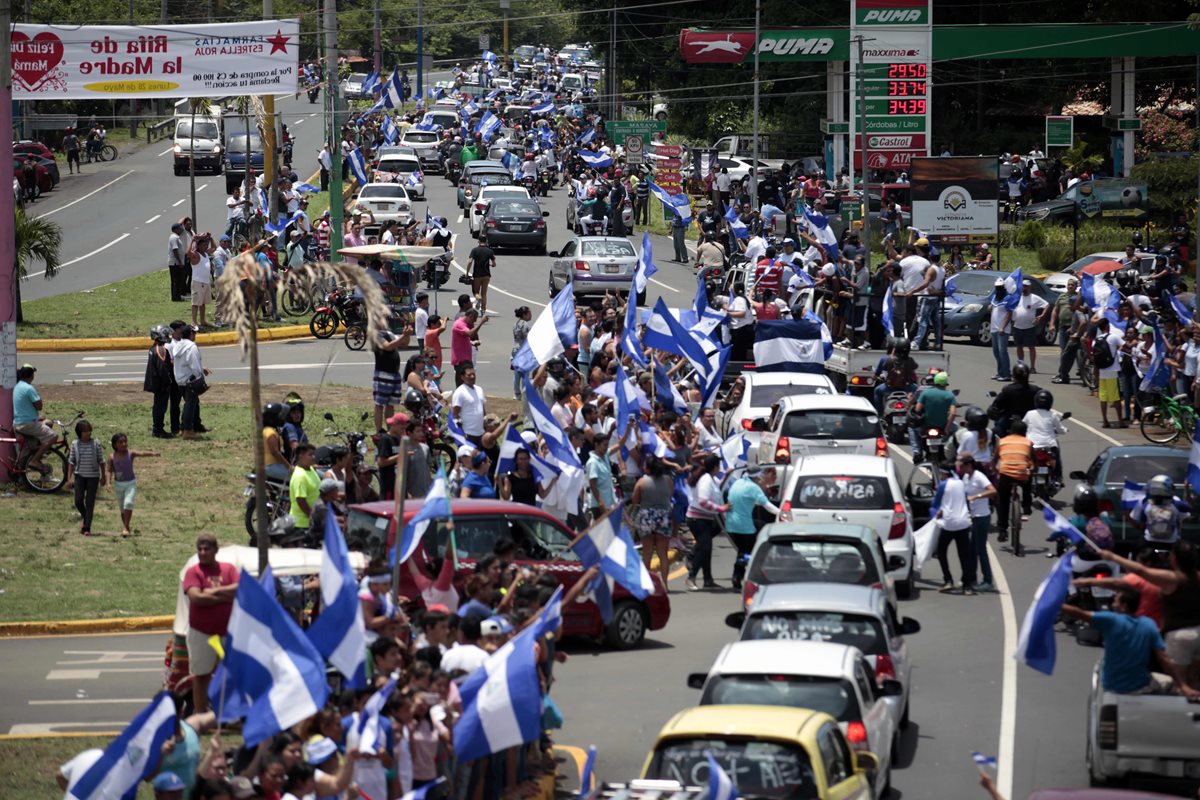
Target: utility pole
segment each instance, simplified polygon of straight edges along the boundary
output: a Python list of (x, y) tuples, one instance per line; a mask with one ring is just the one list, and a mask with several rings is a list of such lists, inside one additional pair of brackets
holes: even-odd
[[(273, 225), (278, 221), (278, 195), (275, 185), (277, 170), (277, 144), (274, 96), (269, 93), (263, 95), (263, 103), (266, 122), (262, 131), (264, 150), (264, 185), (267, 191), (268, 205), (268, 218)], [(273, 18), (273, 0), (262, 0), (263, 19)], [(246, 119), (246, 132), (249, 136), (250, 130), (249, 119)], [(250, 166), (246, 164), (248, 175)]]
[(424, 87), (423, 83), (424, 71), (424, 41), (423, 18), (423, 0), (417, 0), (417, 35), (416, 64), (417, 76), (415, 97), (420, 98), (424, 96)]
[(750, 192), (752, 208), (757, 210), (758, 206), (757, 184), (759, 180), (757, 165), (759, 161), (760, 145), (760, 79), (759, 75), (760, 65), (759, 49), (758, 45), (760, 34), (761, 12), (761, 0), (755, 0), (754, 54), (753, 73), (753, 101), (752, 160), (750, 172)]
[(503, 14), (502, 61), (501, 66), (508, 62), (509, 54), (509, 13), (511, 5), (511, 0), (499, 0), (500, 8)]
[[(870, 206), (869, 191), (869, 138), (866, 131), (866, 110), (864, 56), (864, 46), (867, 39), (862, 35), (855, 39), (857, 46), (857, 64), (858, 134), (862, 143), (862, 185), (863, 213), (862, 240), (867, 256), (867, 263), (870, 265), (871, 231), (869, 220), (869, 210)], [(882, 211), (882, 194), (881, 196), (881, 213)]]
[(374, 0), (373, 12), (374, 30), (374, 56), (373, 67), (375, 74), (381, 76), (382, 62), (382, 45), (381, 0)]
[[(11, 191), (0, 192), (0, 220), (4, 220), (4, 234), (0, 236), (0, 424), (11, 430), (13, 422), (13, 392), (18, 364), (16, 345), (16, 315), (17, 275), (15, 261), (15, 231), (7, 222), (12, 219), (15, 226), (15, 200)], [(5, 132), (0, 138), (0, 162), (9, 163), (13, 157), (12, 124), (11, 0), (0, 0), (0, 131)], [(0, 455), (0, 484), (10, 482), (7, 465), (14, 454), (6, 443)]]
[(342, 171), (339, 129), (337, 123), (338, 93), (336, 44), (337, 38), (336, 0), (325, 0), (325, 29), (324, 50), (326, 59), (328, 116), (327, 135), (330, 146), (331, 163), (329, 187), (331, 220), (330, 233), (330, 262), (341, 260), (337, 253), (342, 246), (344, 207), (342, 199)]
[(616, 85), (616, 2), (613, 0), (611, 8), (610, 27), (610, 40), (609, 57), (608, 84), (610, 100), (610, 112), (609, 119), (618, 120), (618, 113)]

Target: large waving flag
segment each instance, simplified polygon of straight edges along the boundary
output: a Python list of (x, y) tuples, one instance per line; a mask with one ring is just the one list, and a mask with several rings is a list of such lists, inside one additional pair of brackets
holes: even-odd
[(638, 324), (636, 295), (632, 293), (627, 299), (626, 312), (621, 338), (619, 343), (621, 351), (640, 367), (646, 368), (650, 362), (644, 352), (642, 343), (638, 336)]
[(707, 381), (711, 372), (711, 368), (708, 356), (702, 344), (669, 310), (661, 296), (657, 301), (648, 319), (642, 335), (642, 341), (645, 346), (677, 354), (687, 359), (702, 380)]
[(434, 231), (441, 231), (445, 230), (440, 219), (432, 215), (431, 211), (427, 207), (426, 218), (425, 219), (427, 230)]
[(710, 355), (709, 360), (710, 372), (702, 388), (701, 408), (710, 407), (715, 400), (715, 396), (720, 386), (732, 349), (732, 344), (721, 348)]
[(623, 586), (639, 600), (643, 600), (654, 591), (654, 582), (645, 567), (628, 530), (623, 521), (624, 503), (599, 520), (571, 545), (580, 558), (581, 565), (586, 569), (598, 565), (603, 579), (595, 581), (590, 590), (606, 622), (612, 619), (611, 588), (614, 581)]
[(640, 407), (637, 389), (627, 376), (620, 361), (618, 360), (614, 386), (616, 405), (616, 421), (615, 433), (618, 441), (623, 441), (631, 421), (640, 417)]
[(377, 110), (380, 106), (388, 108), (396, 108), (403, 105), (404, 97), (404, 91), (398, 70), (394, 68), (392, 75), (381, 88), (381, 95), (380, 99), (372, 111)]
[(1047, 504), (1043, 506), (1043, 517), (1050, 531), (1049, 542), (1064, 536), (1072, 545), (1078, 546), (1084, 544), (1090, 545), (1094, 549), (1098, 549), (1094, 543), (1068, 520)]
[(996, 300), (993, 296), (992, 306), (1002, 306), (1008, 310), (1015, 310), (1019, 304), (1022, 290), (1023, 280), (1023, 274), (1019, 267), (1004, 279), (1004, 285), (1007, 292), (1006, 296), (1001, 300)]
[(748, 240), (749, 236), (749, 230), (745, 223), (741, 221), (736, 209), (735, 205), (731, 203), (727, 206), (724, 218), (728, 223), (730, 229), (734, 234), (736, 238), (743, 240)]
[(597, 169), (602, 169), (612, 165), (613, 161), (611, 156), (602, 152), (594, 152), (583, 150), (579, 150), (577, 154), (582, 161), (590, 167)]
[(688, 407), (687, 403), (671, 381), (667, 372), (661, 363), (655, 362), (653, 366), (653, 380), (659, 403), (670, 406), (678, 414), (688, 417)]
[(528, 332), (527, 338), (516, 355), (512, 359), (511, 366), (514, 371), (531, 374), (541, 365), (562, 354), (569, 347), (577, 343), (577, 330), (573, 282), (569, 282), (548, 305), (543, 309)]
[(534, 740), (540, 736), (543, 704), (536, 659), (536, 647), (540, 625), (531, 625), (490, 656), (477, 670), (467, 677), (460, 688), (463, 711), (453, 730), (453, 743), (455, 754), (460, 762), (472, 761)]
[(832, 341), (823, 322), (806, 317), (798, 320), (784, 320), (760, 321), (757, 325), (753, 349), (757, 372), (802, 372), (818, 374), (823, 372), (825, 363), (832, 354)]
[(502, 126), (502, 120), (490, 111), (487, 110), (476, 125), (474, 132), (480, 134), (485, 141), (489, 139)]
[(1149, 322), (1154, 332), (1154, 352), (1151, 363), (1147, 369), (1139, 386), (1140, 391), (1149, 392), (1166, 387), (1170, 382), (1170, 366), (1165, 363), (1165, 357), (1169, 348), (1162, 334), (1161, 327), (1153, 321)]
[(567, 434), (556, 421), (543, 401), (539, 392), (532, 386), (527, 373), (524, 382), (526, 400), (529, 408), (529, 414), (533, 428), (540, 433), (549, 450), (550, 461), (560, 467), (582, 468), (578, 455), (571, 445)]
[(105, 749), (102, 755), (71, 785), (66, 794), (66, 800), (133, 800), (137, 793), (139, 783), (153, 774), (158, 766), (163, 745), (176, 734), (177, 722), (175, 702), (169, 693), (164, 691), (158, 694)]
[(358, 742), (347, 742), (348, 747), (355, 747), (360, 754), (374, 755), (385, 742), (384, 732), (381, 722), (382, 711), (397, 682), (396, 678), (391, 678), (385, 685), (376, 691), (364, 705), (352, 730)]
[(579, 135), (576, 139), (576, 143), (580, 145), (586, 145), (591, 143), (597, 137), (597, 132), (594, 127), (589, 127), (588, 129)]
[(326, 513), (323, 540), (323, 556), (320, 569), (321, 613), (305, 633), (319, 653), (342, 673), (351, 688), (364, 688), (366, 684), (365, 670), (366, 634), (355, 572), (349, 561), (348, 549), (335, 513)]
[(459, 423), (451, 412), (447, 414), (447, 432), (455, 443), (456, 447), (466, 445), (475, 446), (466, 436)]
[(1136, 507), (1141, 501), (1145, 499), (1146, 493), (1145, 484), (1139, 484), (1125, 478), (1121, 496), (1121, 504), (1122, 510), (1129, 511)]
[(530, 113), (535, 116), (545, 115), (554, 113), (556, 109), (554, 103), (548, 100), (531, 108)]
[(946, 279), (943, 287), (945, 296), (950, 299), (961, 302), (956, 284), (957, 279), (961, 273), (956, 273), (956, 274)]
[(1074, 553), (1066, 553), (1054, 566), (1039, 586), (1022, 623), (1014, 657), (1028, 666), (1047, 675), (1053, 674), (1056, 658), (1056, 648), (1054, 627), (1071, 585)]
[(652, 246), (648, 231), (643, 233), (642, 249), (635, 270), (633, 280), (633, 288), (636, 293), (640, 293), (646, 290), (650, 277), (656, 273), (658, 269), (653, 262)]
[(420, 509), (404, 527), (398, 548), (400, 564), (404, 563), (411, 558), (423, 540), (431, 522), (436, 519), (451, 518), (451, 500), (443, 464), (439, 466), (439, 471), (433, 481)]
[(1193, 313), (1177, 296), (1169, 292), (1166, 293), (1172, 309), (1181, 325), (1191, 325), (1193, 320)]
[(252, 705), (243, 732), (244, 742), (252, 747), (265, 739), (314, 715), (325, 706), (330, 690), (326, 680), (324, 659), (290, 616), (264, 587), (243, 570), (229, 622), (225, 664), (240, 691)]
[(360, 186), (365, 185), (369, 182), (365, 158), (360, 149), (356, 148), (348, 154), (349, 165), (352, 173)]
[(827, 260), (835, 263), (839, 260), (840, 254), (837, 236), (830, 226), (827, 217), (822, 213), (814, 211), (805, 204), (801, 206), (805, 217), (806, 225), (810, 233), (821, 245), (826, 252)]
[(375, 95), (373, 94), (382, 90), (382, 78), (379, 72), (372, 71), (364, 80), (361, 85), (361, 92), (368, 95)]
[(537, 454), (536, 441), (536, 433), (529, 432), (532, 442), (527, 440), (525, 436), (513, 425), (509, 425), (506, 429), (505, 439), (501, 446), (497, 461), (496, 474), (500, 476), (512, 472), (515, 468), (516, 453), (522, 449), (530, 453), (531, 461), (531, 470), (535, 479), (541, 483), (562, 472), (559, 468), (555, 467)]
[(687, 194), (672, 195), (647, 177), (647, 184), (649, 189), (660, 201), (666, 207), (671, 209), (675, 215), (685, 223), (690, 222), (692, 214)]
[(1120, 292), (1110, 283), (1101, 276), (1083, 273), (1080, 277), (1080, 293), (1085, 303), (1090, 309), (1115, 308), (1119, 305), (1121, 297)]
[(718, 453), (721, 459), (722, 474), (740, 466), (745, 466), (748, 462), (748, 455), (751, 444), (740, 430), (725, 439), (720, 446)]

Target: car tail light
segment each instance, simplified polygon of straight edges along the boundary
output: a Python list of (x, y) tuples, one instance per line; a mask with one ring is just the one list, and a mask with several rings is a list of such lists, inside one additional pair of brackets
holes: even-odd
[(877, 684), (881, 685), (885, 679), (897, 679), (894, 663), (890, 655), (886, 654), (876, 655), (875, 670), (875, 677)]
[(876, 457), (886, 457), (889, 455), (888, 448), (888, 443), (885, 437), (877, 437), (875, 444)]
[(758, 584), (748, 580), (743, 583), (743, 603), (745, 607), (749, 606), (753, 600), (759, 588)]
[(1109, 704), (1101, 706), (1097, 731), (1097, 744), (1101, 749), (1112, 750), (1117, 749), (1118, 733), (1118, 723), (1117, 706)]
[(486, 203), (475, 203), (475, 209), (480, 212), (483, 212), (486, 208)]
[(497, 226), (496, 220), (492, 219), (487, 219), (486, 224), (489, 228), (493, 228)]
[(791, 521), (792, 517), (791, 515), (792, 507), (790, 500), (785, 500), (780, 506), (780, 511), (776, 520), (782, 522)]
[(534, 224), (534, 229), (537, 230), (546, 229), (546, 224), (544, 219), (537, 219)]
[(787, 464), (791, 462), (790, 439), (786, 436), (780, 436), (776, 444), (774, 455), (774, 462), (780, 464)]
[(848, 724), (846, 734), (846, 738), (852, 749), (859, 751), (864, 751), (868, 749), (867, 731), (864, 724), (860, 721), (853, 721)]
[(849, 382), (851, 386), (871, 387), (874, 383), (873, 377), (869, 376), (852, 376)]
[(749, 431), (753, 431), (753, 424), (755, 420), (748, 418), (742, 420), (741, 426), (744, 430)]
[(590, 266), (589, 262), (581, 260), (576, 260), (574, 263), (574, 267), (576, 271), (590, 271)]
[(902, 539), (905, 533), (907, 520), (907, 516), (903, 504), (896, 502), (893, 508), (893, 514), (889, 531), (888, 540)]

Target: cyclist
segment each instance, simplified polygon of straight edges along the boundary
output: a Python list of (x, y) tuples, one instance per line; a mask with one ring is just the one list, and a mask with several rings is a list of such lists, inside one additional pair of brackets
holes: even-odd
[(13, 423), (14, 431), (30, 440), (36, 440), (37, 448), (26, 463), (27, 468), (45, 473), (49, 471), (41, 459), (59, 437), (45, 421), (42, 414), (43, 402), (33, 383), (36, 368), (29, 364), (24, 364), (17, 371), (17, 382), (13, 390)]
[(1023, 510), (1023, 520), (1032, 513), (1030, 485), (1030, 478), (1033, 468), (1032, 443), (1026, 436), (1027, 429), (1024, 421), (1019, 419), (1011, 423), (1011, 430), (1010, 434), (998, 440), (995, 453), (996, 461), (998, 497), (997, 506), (997, 527), (999, 531), (998, 542), (1005, 542), (1008, 538), (1009, 515), (1013, 490), (1018, 488), (1022, 489)]
[(1130, 522), (1143, 532), (1144, 540), (1151, 545), (1167, 547), (1180, 539), (1183, 516), (1175, 501), (1175, 489), (1173, 479), (1165, 474), (1159, 474), (1151, 478), (1146, 485), (1146, 496), (1129, 511)]
[(940, 429), (946, 437), (955, 429), (956, 397), (948, 388), (949, 379), (947, 372), (939, 372), (934, 377), (934, 385), (922, 391), (916, 396), (910, 419), (918, 421), (914, 424), (910, 424), (908, 432), (914, 462), (923, 461), (926, 456), (923, 450), (924, 436), (929, 429)]

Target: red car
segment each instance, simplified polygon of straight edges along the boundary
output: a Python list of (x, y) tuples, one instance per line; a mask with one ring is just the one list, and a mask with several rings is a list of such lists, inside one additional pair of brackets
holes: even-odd
[[(459, 588), (473, 572), (474, 562), (491, 552), (496, 541), (503, 538), (511, 539), (516, 546), (515, 563), (548, 569), (565, 589), (569, 588), (583, 571), (576, 554), (566, 546), (576, 537), (562, 522), (540, 509), (524, 504), (494, 500), (457, 499), (452, 501), (456, 547), (460, 554), (460, 567), (455, 579)], [(666, 626), (670, 616), (670, 601), (658, 575), (654, 574), (655, 592), (641, 602), (619, 585), (614, 586), (613, 598), (614, 614), (611, 622), (605, 626), (596, 605), (592, 601), (577, 602), (563, 609), (564, 635), (604, 638), (611, 647), (627, 650), (640, 644), (647, 630), (657, 630)], [(383, 501), (350, 506), (345, 533), (349, 549), (382, 554), (391, 546), (395, 537), (392, 523), (394, 502)], [(430, 527), (423, 545), (426, 554), (445, 552), (448, 529), (439, 521)], [(410, 597), (420, 596), (405, 568), (401, 573), (400, 595)], [(405, 501), (404, 514), (406, 524), (421, 506), (421, 501)]]
[(38, 142), (18, 142), (13, 145), (14, 154), (19, 155), (32, 154), (39, 157), (48, 159), (55, 160), (55, 154), (49, 147), (42, 143)]
[[(36, 167), (37, 185), (41, 193), (45, 193), (51, 191), (54, 186), (53, 179), (46, 167), (39, 164)], [(16, 157), (13, 162), (14, 170), (14, 176), (18, 181), (23, 189), (25, 188), (24, 167), (24, 157)]]

